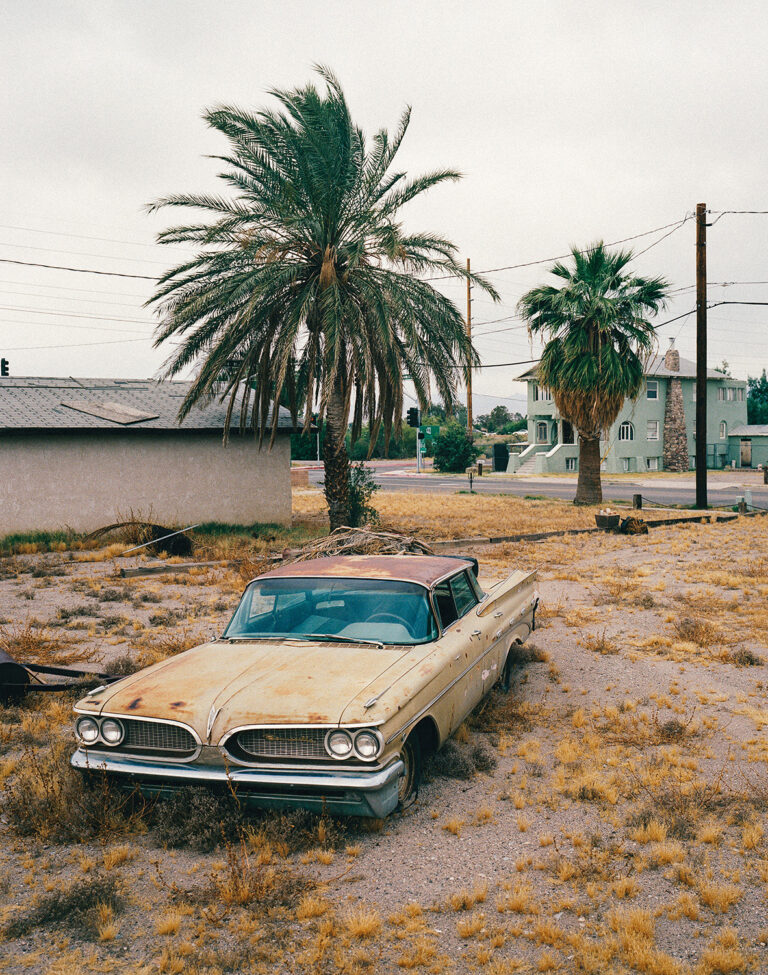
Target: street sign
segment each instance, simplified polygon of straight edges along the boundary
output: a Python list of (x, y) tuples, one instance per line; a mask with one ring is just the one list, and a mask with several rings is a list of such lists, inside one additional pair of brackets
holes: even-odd
[(424, 434), (426, 438), (432, 438), (440, 436), (440, 429), (441, 429), (439, 425), (422, 425), (419, 430)]

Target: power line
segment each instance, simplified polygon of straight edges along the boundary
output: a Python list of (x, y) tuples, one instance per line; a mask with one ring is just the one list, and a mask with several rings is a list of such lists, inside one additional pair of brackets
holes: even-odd
[(130, 318), (123, 316), (111, 316), (101, 315), (97, 313), (77, 313), (52, 309), (43, 309), (41, 310), (29, 308), (22, 306), (12, 306), (0, 305), (0, 310), (19, 311), (27, 313), (50, 315), (56, 315), (64, 317), (97, 320), (123, 322), (151, 325), (154, 328), (156, 324), (146, 319)]
[(30, 245), (18, 243), (9, 243), (0, 241), (0, 247), (5, 247), (38, 251), (42, 251), (67, 254), (75, 256), (83, 256), (125, 261), (133, 263), (151, 263), (164, 265), (168, 262), (158, 260), (133, 258), (118, 255), (112, 255), (100, 253), (96, 254), (89, 252), (83, 252), (40, 246)]
[(44, 350), (47, 349), (65, 349), (92, 346), (98, 346), (110, 344), (116, 344), (147, 341), (145, 339), (124, 339), (119, 340), (92, 342), (83, 343), (46, 345), (27, 347), (7, 347), (3, 350), (7, 352), (18, 351)]
[(27, 328), (48, 328), (52, 327), (108, 331), (113, 334), (117, 332), (127, 332), (138, 335), (143, 335), (150, 339), (151, 333), (145, 332), (137, 329), (91, 325), (80, 325), (72, 323), (50, 322), (33, 322), (17, 320), (0, 319), (0, 325), (14, 325), (23, 326)]
[(59, 270), (77, 273), (93, 274), (101, 276), (106, 276), (133, 279), (147, 280), (156, 282), (157, 278), (153, 276), (127, 273), (121, 272), (112, 272), (92, 269), (55, 265), (33, 262), (29, 262), (5, 258), (0, 258), (0, 263)]
[[(681, 227), (691, 218), (693, 214), (687, 213), (682, 219), (641, 233), (605, 244), (606, 247), (614, 246), (660, 232), (673, 227), (673, 232)], [(533, 266), (552, 261), (566, 259), (572, 255), (569, 253), (547, 258), (479, 271), (474, 273), (485, 275), (502, 271)], [(447, 275), (442, 277), (424, 278), (423, 281), (442, 280), (456, 277), (456, 275)], [(670, 235), (668, 234), (650, 246), (654, 246)]]
[(0, 229), (6, 229), (54, 236), (74, 238), (90, 240), (101, 242), (115, 243), (125, 245), (151, 248), (160, 247), (183, 253), (192, 253), (194, 252), (186, 249), (171, 247), (167, 245), (155, 243), (144, 243), (136, 241), (130, 241), (111, 238), (58, 231), (44, 230), (13, 225), (4, 225), (0, 224)]

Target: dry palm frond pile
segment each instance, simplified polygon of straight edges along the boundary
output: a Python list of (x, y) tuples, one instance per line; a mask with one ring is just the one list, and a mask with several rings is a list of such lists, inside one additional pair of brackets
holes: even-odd
[(313, 541), (298, 550), (289, 551), (283, 561), (290, 563), (325, 557), (353, 555), (422, 554), (433, 555), (433, 551), (416, 537), (393, 531), (375, 531), (368, 527), (353, 528), (340, 527), (325, 537)]

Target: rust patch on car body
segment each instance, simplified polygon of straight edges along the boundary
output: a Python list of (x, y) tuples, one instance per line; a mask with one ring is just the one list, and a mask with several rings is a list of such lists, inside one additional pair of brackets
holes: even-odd
[(186, 702), (182, 701), (175, 701), (170, 703), (170, 707), (175, 709), (184, 707)]
[[(388, 555), (362, 556), (338, 556), (304, 561), (280, 566), (260, 575), (258, 579), (313, 577), (384, 579), (411, 582), (430, 587), (442, 578), (461, 570), (462, 560), (438, 556), (414, 555)], [(469, 568), (472, 564), (468, 559), (465, 566)]]
[(135, 710), (139, 707), (142, 700), (141, 695), (132, 700), (127, 706), (127, 710)]

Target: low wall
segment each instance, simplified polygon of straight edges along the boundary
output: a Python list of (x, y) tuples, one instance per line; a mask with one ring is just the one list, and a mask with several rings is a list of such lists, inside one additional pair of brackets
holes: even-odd
[(1, 437), (0, 444), (0, 535), (23, 531), (69, 529), (84, 533), (134, 514), (161, 524), (186, 524), (209, 521), (249, 524), (255, 522), (290, 523), (291, 515), (290, 436), (278, 436), (271, 452), (264, 446), (260, 452), (254, 437), (234, 437), (225, 448), (218, 433), (168, 433), (122, 430), (118, 431), (50, 432)]

